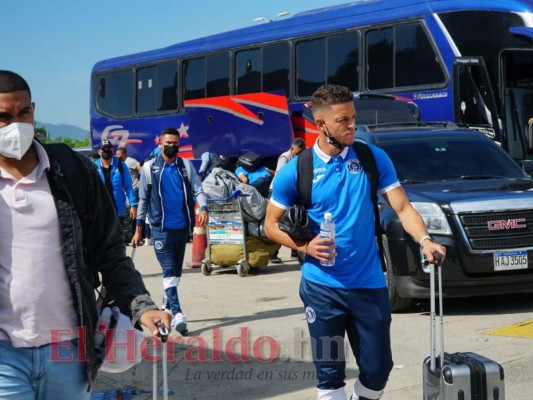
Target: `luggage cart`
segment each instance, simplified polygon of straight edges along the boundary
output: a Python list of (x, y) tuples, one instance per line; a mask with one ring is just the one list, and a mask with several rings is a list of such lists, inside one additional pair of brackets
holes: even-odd
[[(240, 191), (236, 190), (228, 198), (216, 198), (208, 199), (209, 217), (209, 222), (207, 228), (207, 249), (209, 254), (209, 258), (203, 258), (201, 266), (201, 270), (204, 275), (209, 276), (215, 269), (212, 264), (220, 265), (216, 272), (232, 270), (236, 269), (239, 277), (245, 277), (250, 269), (247, 259), (245, 228), (239, 199)], [(224, 261), (213, 257), (213, 250), (217, 250), (225, 253)], [(231, 257), (234, 252), (235, 258)]]

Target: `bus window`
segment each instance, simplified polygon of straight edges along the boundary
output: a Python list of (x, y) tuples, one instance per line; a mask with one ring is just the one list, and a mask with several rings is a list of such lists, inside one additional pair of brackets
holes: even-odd
[(385, 29), (372, 30), (367, 33), (368, 71), (367, 81), (369, 90), (373, 90), (406, 87), (435, 84), (442, 84), (447, 80), (439, 61), (439, 57), (432, 45), (422, 25), (418, 24), (407, 24)]
[(178, 77), (177, 72), (177, 63), (176, 61), (162, 63), (157, 65), (157, 88), (156, 97), (158, 101), (157, 104), (157, 111), (173, 111), (177, 109), (178, 102), (177, 93), (177, 81)]
[[(510, 34), (509, 28), (515, 26), (524, 26), (522, 18), (518, 13), (500, 12), (493, 10), (469, 10), (444, 13), (440, 13), (439, 16), (457, 47), (461, 55), (466, 56), (473, 55), (478, 56), (482, 56), (486, 63), (490, 79), (496, 92), (495, 95), (498, 96), (496, 85), (499, 77), (498, 70), (498, 56), (501, 50), (507, 48), (519, 48), (530, 47), (530, 41), (518, 36)], [(476, 32), (471, 35), (466, 35), (465, 32)]]
[(236, 94), (244, 94), (265, 91), (275, 91), (284, 90), (287, 96), (289, 95), (290, 50), (288, 43), (281, 44), (246, 50), (237, 52), (235, 59), (235, 73), (236, 77), (235, 86), (235, 90)]
[(358, 74), (359, 52), (359, 35), (356, 33), (331, 37), (327, 39), (327, 82), (331, 84), (336, 84), (343, 85), (354, 91), (358, 91)]
[(206, 92), (205, 97), (211, 97), (227, 95), (229, 94), (229, 78), (230, 72), (229, 53), (225, 52), (223, 53), (217, 54), (206, 57)]
[(315, 39), (313, 40), (302, 41), (297, 44), (296, 51), (297, 81), (296, 85), (298, 97), (310, 97), (316, 89), (325, 83), (326, 60), (325, 55), (325, 39)]
[(359, 50), (359, 42), (357, 33), (348, 33), (348, 34), (332, 36), (325, 39), (324, 38), (308, 40), (299, 42), (296, 49), (297, 81), (297, 97), (309, 97), (321, 85), (327, 83), (343, 85), (354, 91), (358, 90), (358, 72)]
[(137, 114), (154, 114), (161, 111), (169, 111), (176, 110), (177, 106), (177, 62), (166, 62), (160, 64), (147, 67), (142, 67), (137, 69)]
[(133, 74), (133, 70), (126, 70), (96, 75), (97, 88), (98, 92), (96, 98), (96, 107), (103, 113), (116, 118), (130, 117), (133, 113), (134, 95)]
[(533, 73), (531, 67), (533, 64), (533, 49), (509, 49), (501, 52), (501, 90), (503, 90), (503, 97), (505, 106), (506, 124), (506, 144), (510, 155), (516, 159), (532, 158), (533, 150)]
[(277, 44), (279, 45), (268, 46), (263, 48), (263, 62), (262, 89), (263, 91), (284, 90), (288, 98), (289, 94), (289, 86), (290, 59), (289, 55), (290, 49), (288, 43)]
[(253, 50), (240, 51), (236, 53), (236, 60), (235, 64), (236, 74), (236, 94), (241, 94), (252, 93), (261, 91), (261, 49), (251, 49)]
[(422, 25), (418, 24), (412, 24), (408, 25), (395, 27), (395, 87), (403, 87), (423, 85), (440, 83), (444, 83), (446, 78), (438, 61), (438, 57)]
[(367, 79), (369, 90), (375, 90), (395, 87), (393, 86), (393, 31), (391, 27), (384, 29), (374, 30), (367, 32), (367, 46), (368, 68)]
[(183, 61), (183, 74), (184, 80), (183, 99), (185, 100), (201, 98), (205, 97), (205, 59), (203, 57), (194, 59)]
[(155, 84), (156, 78), (156, 68), (154, 65), (149, 67), (139, 68), (137, 71), (137, 113), (141, 114), (152, 113), (156, 110), (156, 96)]

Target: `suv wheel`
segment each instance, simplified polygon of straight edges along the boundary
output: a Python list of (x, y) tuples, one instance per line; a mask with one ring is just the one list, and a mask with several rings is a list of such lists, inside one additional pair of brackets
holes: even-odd
[(386, 235), (383, 235), (383, 246), (385, 263), (388, 270), (385, 272), (385, 276), (387, 284), (390, 304), (392, 312), (399, 312), (408, 310), (412, 304), (412, 299), (400, 297), (397, 291), (396, 285), (396, 281), (395, 276), (393, 270), (394, 269)]

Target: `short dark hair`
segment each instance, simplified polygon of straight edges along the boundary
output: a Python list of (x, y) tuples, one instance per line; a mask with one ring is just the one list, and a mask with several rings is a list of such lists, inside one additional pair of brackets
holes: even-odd
[(297, 147), (303, 149), (307, 148), (306, 147), (306, 144), (303, 138), (297, 137), (299, 138), (294, 138), (292, 142), (291, 147)]
[(326, 84), (319, 87), (313, 94), (311, 99), (312, 103), (312, 109), (313, 113), (322, 108), (332, 106), (338, 104), (348, 103), (353, 101), (353, 94), (347, 87), (339, 85)]
[(28, 83), (19, 75), (11, 71), (5, 70), (0, 70), (0, 93), (10, 93), (18, 91), (27, 91), (31, 99), (31, 92)]
[(167, 127), (165, 128), (164, 128), (161, 134), (161, 136), (166, 135), (175, 135), (179, 136), (180, 135), (178, 131), (175, 128), (171, 127)]

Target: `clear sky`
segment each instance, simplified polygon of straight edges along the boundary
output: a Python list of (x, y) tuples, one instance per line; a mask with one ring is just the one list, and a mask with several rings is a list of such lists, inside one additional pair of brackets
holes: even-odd
[(36, 106), (36, 119), (51, 124), (71, 124), (85, 129), (89, 129), (89, 90), (90, 72), (95, 62), (108, 58), (163, 47), (183, 41), (256, 24), (252, 19), (259, 17), (274, 19), (278, 13), (287, 11), (291, 15), (306, 10), (349, 2), (349, 0), (115, 0), (87, 0), (83, 1), (63, 0), (0, 0), (1, 21), (0, 26), (0, 68), (14, 71), (22, 75), (29, 83)]

